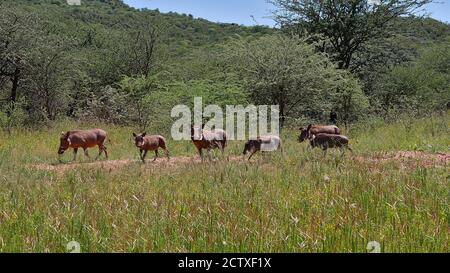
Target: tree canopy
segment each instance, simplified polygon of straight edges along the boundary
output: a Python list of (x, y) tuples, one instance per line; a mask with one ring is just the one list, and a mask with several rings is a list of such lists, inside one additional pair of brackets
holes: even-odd
[(276, 15), (276, 19), (283, 29), (288, 32), (316, 34), (321, 35), (327, 39), (325, 44), (321, 45), (323, 51), (328, 51), (336, 61), (339, 68), (357, 70), (362, 63), (354, 63), (354, 55), (366, 50), (367, 42), (385, 37), (389, 32), (389, 24), (398, 17), (410, 15), (432, 0), (379, 0), (375, 1), (367, 0), (325, 0), (321, 1), (301, 0), (270, 0), (278, 9)]

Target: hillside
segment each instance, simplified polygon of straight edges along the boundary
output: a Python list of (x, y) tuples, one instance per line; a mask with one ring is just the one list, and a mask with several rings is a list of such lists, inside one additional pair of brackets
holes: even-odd
[[(157, 10), (141, 9), (136, 9), (128, 6), (119, 0), (83, 0), (81, 6), (68, 6), (65, 0), (4, 0), (4, 6), (13, 3), (16, 8), (35, 13), (44, 18), (53, 19), (57, 18), (59, 23), (81, 26), (82, 31), (89, 27), (93, 28), (99, 27), (120, 32), (132, 29), (136, 21), (146, 16), (163, 23), (166, 28), (167, 36), (164, 41), (169, 44), (174, 53), (187, 53), (190, 49), (205, 46), (211, 46), (223, 42), (228, 38), (236, 35), (257, 37), (262, 35), (276, 32), (278, 30), (264, 26), (256, 26), (250, 27), (234, 24), (212, 22), (199, 18), (195, 18), (190, 14), (180, 14), (172, 12), (166, 13), (161, 13)], [(409, 47), (421, 46), (434, 41), (440, 41), (450, 36), (450, 25), (441, 22), (430, 18), (425, 19), (417, 18), (402, 18), (394, 23), (392, 28), (400, 42)], [(77, 35), (83, 35), (79, 31)]]
[(42, 18), (46, 18), (67, 26), (76, 26), (79, 28), (68, 30), (75, 35), (80, 36), (86, 33), (87, 29), (94, 29), (98, 28), (107, 31), (123, 32), (124, 31), (132, 30), (137, 21), (147, 18), (153, 22), (157, 22), (164, 25), (166, 35), (164, 38), (164, 42), (170, 45), (172, 52), (180, 54), (188, 52), (191, 48), (206, 47), (211, 46), (224, 41), (228, 38), (235, 35), (248, 36), (259, 36), (272, 33), (276, 30), (263, 26), (246, 27), (241, 25), (224, 23), (214, 23), (204, 19), (199, 18), (195, 18), (191, 15), (174, 13), (161, 13), (157, 10), (137, 9), (130, 7), (118, 0), (83, 0), (81, 6), (69, 6), (65, 0), (36, 0), (31, 1), (27, 0), (5, 0), (4, 5), (13, 3), (15, 8), (24, 10), (36, 14)]

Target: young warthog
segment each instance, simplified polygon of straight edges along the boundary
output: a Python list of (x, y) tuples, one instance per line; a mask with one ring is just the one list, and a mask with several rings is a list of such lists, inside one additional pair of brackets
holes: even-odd
[(107, 160), (108, 159), (108, 155), (106, 147), (105, 148), (104, 143), (107, 137), (107, 133), (103, 130), (99, 129), (92, 129), (90, 130), (82, 130), (74, 131), (62, 132), (60, 139), (60, 146), (58, 152), (59, 155), (62, 155), (68, 149), (72, 147), (74, 151), (73, 156), (73, 161), (75, 161), (77, 153), (79, 148), (82, 148), (86, 157), (90, 158), (87, 149), (97, 146), (99, 147), (99, 153), (95, 160), (99, 158), (104, 151)]
[(149, 151), (153, 151), (155, 152), (155, 156), (153, 162), (157, 160), (158, 156), (158, 150), (159, 148), (163, 149), (168, 159), (169, 160), (170, 160), (170, 156), (169, 151), (166, 146), (166, 142), (165, 138), (159, 135), (147, 136), (147, 134), (145, 133), (139, 135), (135, 133), (133, 133), (133, 135), (135, 142), (136, 147), (140, 150), (140, 156), (141, 160), (145, 163), (145, 158), (148, 152)]
[(298, 142), (302, 142), (307, 139), (308, 139), (310, 133), (314, 134), (318, 134), (322, 133), (340, 135), (341, 133), (340, 129), (337, 126), (333, 125), (323, 126), (325, 125), (314, 125), (310, 124), (307, 128), (302, 127), (298, 130), (300, 130), (300, 134), (298, 138)]
[(248, 159), (250, 161), (253, 155), (259, 151), (266, 152), (275, 151), (279, 149), (282, 149), (281, 143), (281, 139), (277, 136), (262, 136), (254, 140), (250, 140), (245, 143), (245, 145), (243, 153), (244, 157), (247, 153), (251, 153)]
[(225, 131), (221, 129), (217, 129), (210, 131), (198, 128), (198, 127), (191, 126), (191, 138), (194, 145), (196, 147), (201, 158), (203, 161), (203, 149), (207, 149), (210, 160), (211, 160), (211, 149), (220, 149), (223, 156), (224, 154), (224, 150), (226, 146), (227, 140), (227, 136)]

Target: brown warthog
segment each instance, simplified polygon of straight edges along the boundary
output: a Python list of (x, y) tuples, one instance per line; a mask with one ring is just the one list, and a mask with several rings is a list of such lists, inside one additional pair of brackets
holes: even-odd
[(266, 152), (275, 151), (282, 148), (281, 144), (281, 140), (278, 136), (274, 136), (270, 135), (268, 136), (262, 136), (256, 139), (250, 140), (245, 143), (245, 145), (243, 153), (244, 157), (247, 153), (251, 153), (248, 159), (250, 161), (253, 155), (259, 151)]
[(344, 153), (346, 148), (351, 151), (353, 150), (349, 147), (349, 141), (348, 137), (342, 135), (332, 134), (321, 133), (317, 134), (312, 133), (310, 129), (311, 129), (311, 124), (307, 129), (308, 138), (310, 142), (310, 144), (312, 148), (319, 147), (323, 150), (325, 155), (328, 148), (340, 148), (343, 154)]
[(216, 129), (211, 131), (192, 126), (191, 127), (191, 138), (193, 143), (197, 149), (200, 156), (203, 161), (203, 149), (206, 149), (208, 151), (208, 155), (211, 161), (211, 149), (220, 149), (223, 156), (224, 154), (224, 150), (226, 146), (227, 140), (227, 136), (225, 131), (221, 129)]
[(309, 133), (309, 132), (313, 134), (321, 134), (319, 133), (331, 134), (340, 135), (341, 133), (340, 129), (337, 126), (333, 125), (314, 125), (310, 124), (307, 128), (301, 127), (300, 130), (300, 134), (298, 138), (298, 142), (302, 142), (307, 139), (308, 139)]
[(62, 132), (60, 139), (60, 146), (58, 152), (59, 155), (62, 155), (68, 148), (73, 148), (73, 161), (75, 161), (77, 153), (79, 148), (82, 148), (86, 157), (90, 158), (87, 149), (97, 146), (99, 147), (99, 153), (96, 159), (104, 152), (107, 160), (108, 156), (107, 149), (104, 144), (107, 137), (107, 133), (103, 130), (99, 129), (93, 129), (89, 130), (80, 130), (74, 131)]
[(157, 160), (159, 154), (157, 149), (161, 148), (165, 153), (168, 159), (169, 160), (170, 160), (170, 156), (169, 151), (166, 146), (166, 142), (165, 138), (159, 135), (155, 135), (149, 136), (145, 133), (139, 135), (135, 133), (133, 133), (133, 135), (135, 142), (136, 147), (140, 150), (140, 157), (144, 164), (145, 162), (145, 158), (148, 152), (149, 151), (153, 151), (155, 152), (155, 156), (153, 162)]

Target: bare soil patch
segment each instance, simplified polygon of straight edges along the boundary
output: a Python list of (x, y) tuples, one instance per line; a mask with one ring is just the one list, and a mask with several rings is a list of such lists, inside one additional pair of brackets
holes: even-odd
[[(138, 160), (110, 160), (89, 162), (81, 163), (77, 162), (62, 164), (32, 164), (27, 166), (28, 168), (47, 171), (53, 171), (59, 174), (63, 174), (67, 171), (81, 169), (102, 169), (110, 171), (118, 170), (130, 165), (135, 164), (144, 169), (149, 169), (168, 170), (180, 168), (195, 164), (201, 164), (202, 162), (199, 156), (182, 156), (178, 157), (172, 157), (169, 162), (166, 158), (161, 157), (153, 163), (151, 159), (145, 164)], [(381, 163), (394, 162), (400, 164), (401, 168), (414, 169), (419, 167), (426, 168), (439, 166), (443, 167), (447, 167), (450, 162), (450, 153), (430, 153), (414, 151), (402, 151), (398, 152), (388, 152), (352, 157), (356, 160), (363, 163), (369, 163), (373, 168), (378, 169)], [(240, 156), (228, 156), (226, 159), (216, 158), (213, 162), (229, 161), (230, 162), (247, 162)], [(204, 163), (211, 162), (205, 159)]]
[(450, 162), (450, 153), (431, 153), (416, 151), (400, 151), (396, 152), (389, 152), (383, 153), (373, 154), (366, 156), (359, 156), (355, 158), (361, 162), (367, 162), (375, 164), (389, 162), (393, 161), (400, 164), (403, 168), (414, 169), (419, 167), (423, 168), (436, 167), (436, 166), (447, 167)]
[[(133, 164), (139, 165), (143, 168), (148, 168), (169, 169), (178, 168), (192, 164), (201, 164), (202, 162), (199, 156), (185, 157), (181, 156), (179, 157), (172, 157), (168, 160), (162, 157), (153, 163), (151, 158), (144, 164), (139, 160), (109, 160), (89, 162), (79, 163), (81, 162), (76, 162), (56, 164), (31, 164), (26, 167), (33, 169), (47, 171), (53, 171), (59, 174), (63, 174), (67, 171), (81, 169), (102, 169), (110, 171), (117, 170)], [(218, 158), (213, 160), (213, 162), (226, 161), (237, 161), (242, 160), (242, 157), (236, 156), (230, 156), (223, 159)], [(211, 162), (207, 158), (203, 163)]]

